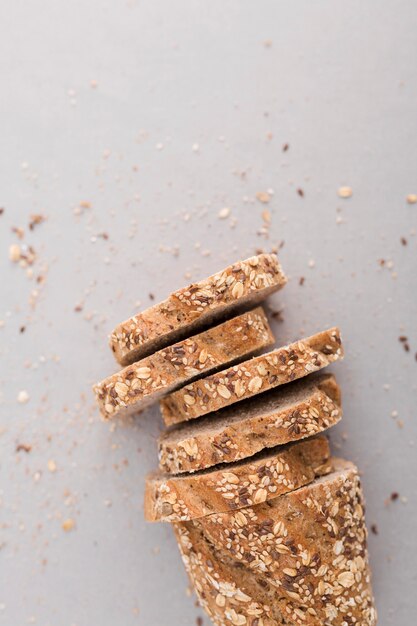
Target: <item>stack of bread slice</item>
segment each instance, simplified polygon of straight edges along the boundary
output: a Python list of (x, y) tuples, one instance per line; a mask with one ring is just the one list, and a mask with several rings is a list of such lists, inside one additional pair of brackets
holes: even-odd
[(320, 371), (328, 365), (344, 357), (339, 328), (332, 328), (268, 351), (275, 340), (260, 302), (287, 282), (275, 255), (263, 254), (238, 262), (207, 279), (171, 294), (165, 301), (120, 324), (111, 335), (110, 344), (117, 360), (125, 368), (94, 386), (102, 416), (112, 418), (135, 415), (158, 400), (166, 427), (159, 440), (159, 470), (147, 477), (145, 496), (145, 518), (152, 522), (172, 523), (186, 570), (202, 606), (217, 626), (374, 626), (376, 621), (367, 550), (363, 497), (357, 468), (350, 462), (332, 457), (324, 432), (339, 421), (342, 415), (340, 390), (334, 376)]

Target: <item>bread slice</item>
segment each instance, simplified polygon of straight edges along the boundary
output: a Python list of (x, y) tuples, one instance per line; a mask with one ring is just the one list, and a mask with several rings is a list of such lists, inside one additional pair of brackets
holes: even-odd
[(206, 279), (174, 292), (164, 301), (136, 315), (117, 326), (110, 336), (110, 346), (118, 362), (124, 366), (132, 363), (175, 342), (179, 341), (199, 331), (258, 304), (271, 294), (284, 286), (287, 281), (276, 256), (272, 254), (261, 254), (238, 262), (213, 275)]
[(215, 371), (229, 363), (235, 362), (257, 352), (273, 343), (274, 338), (262, 307), (254, 310), (238, 316), (200, 334), (163, 349), (144, 359), (127, 367), (97, 384), (94, 389), (101, 412), (105, 418), (138, 413), (165, 394), (206, 372)]
[(261, 573), (265, 580), (277, 588), (272, 600), (291, 624), (306, 626), (359, 624), (363, 626), (375, 626), (376, 614), (372, 593), (366, 541), (367, 537), (364, 516), (364, 501), (357, 469), (352, 463), (334, 458), (334, 471), (299, 489), (262, 504), (232, 512), (215, 514), (183, 524), (194, 524), (202, 530), (206, 538), (218, 550), (253, 572)]
[(196, 421), (182, 424), (165, 432), (159, 439), (159, 457), (161, 470), (167, 473), (193, 472), (211, 467), (220, 463), (232, 462), (252, 456), (263, 449), (296, 441), (321, 432), (337, 423), (342, 415), (340, 391), (334, 377), (329, 374), (311, 376), (268, 392), (257, 397)]
[(282, 615), (274, 602), (271, 602), (271, 596), (276, 590), (260, 575), (253, 573), (215, 549), (205, 538), (201, 530), (194, 525), (179, 522), (173, 525), (181, 556), (191, 584), (197, 595), (200, 605), (207, 613), (216, 626), (281, 626), (290, 624)]
[(251, 459), (192, 474), (177, 476), (156, 473), (149, 475), (146, 482), (145, 499), (145, 518), (150, 522), (161, 521), (168, 522), (183, 521), (199, 518), (210, 514), (234, 510), (275, 498), (310, 482), (317, 476), (329, 470), (327, 462), (330, 456), (328, 441), (324, 436), (261, 453)]
[(339, 328), (332, 328), (307, 338), (277, 349), (196, 381), (171, 394), (160, 403), (162, 413), (166, 426), (193, 419), (228, 406), (234, 403), (300, 378), (344, 357)]

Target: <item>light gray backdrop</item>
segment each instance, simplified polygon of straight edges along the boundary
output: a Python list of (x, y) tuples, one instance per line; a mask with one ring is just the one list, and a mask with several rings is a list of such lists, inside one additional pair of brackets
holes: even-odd
[[(203, 613), (186, 593), (187, 582), (169, 527), (143, 522), (142, 499), (145, 473), (156, 466), (156, 437), (162, 425), (156, 408), (128, 425), (102, 423), (93, 402), (90, 384), (116, 370), (106, 336), (114, 324), (174, 289), (261, 249), (283, 245), (280, 256), (291, 282), (271, 301), (274, 310), (282, 310), (283, 322), (273, 321), (278, 343), (339, 324), (346, 343), (346, 360), (334, 368), (344, 390), (345, 421), (331, 433), (333, 449), (360, 464), (366, 493), (368, 526), (375, 525), (369, 542), (381, 625), (411, 626), (416, 615), (416, 366), (416, 205), (406, 204), (406, 194), (417, 194), (417, 13), (414, 0), (353, 1), (117, 0), (3, 0), (0, 7), (1, 121), (0, 180), (1, 297), (0, 302), (1, 390), (0, 623), (9, 626), (135, 626), (194, 626)], [(37, 257), (29, 271), (8, 260), (10, 244), (32, 245)], [(47, 214), (47, 221), (29, 230), (30, 214)], [(353, 197), (343, 200), (336, 195), (340, 186), (352, 187)], [(267, 205), (255, 198), (260, 191), (271, 194)], [(16, 400), (22, 390), (30, 396), (26, 405)], [(228, 219), (217, 218), (221, 208), (231, 208)], [(25, 228), (21, 241), (12, 227)], [(405, 349), (398, 336), (407, 336)]]

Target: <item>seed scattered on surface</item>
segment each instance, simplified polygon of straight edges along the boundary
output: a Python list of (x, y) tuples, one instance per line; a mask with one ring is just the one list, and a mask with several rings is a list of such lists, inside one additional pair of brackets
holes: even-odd
[(21, 404), (26, 404), (29, 400), (29, 395), (27, 391), (25, 390), (21, 390), (18, 395), (17, 397), (17, 401)]
[(416, 204), (417, 202), (417, 194), (408, 194), (406, 198), (408, 204)]
[(218, 213), (219, 220), (220, 219), (225, 219), (230, 216), (231, 209), (227, 207), (223, 207), (225, 208), (220, 209)]
[(345, 199), (350, 198), (353, 194), (353, 192), (351, 188), (346, 186), (343, 186), (338, 189), (338, 194), (340, 198), (344, 198)]
[(49, 459), (47, 464), (48, 470), (52, 473), (56, 472), (57, 467), (55, 461), (51, 459)]
[(17, 262), (20, 260), (21, 256), (21, 249), (19, 245), (17, 244), (12, 244), (9, 248), (9, 259), (13, 262)]
[(62, 528), (65, 532), (69, 532), (73, 530), (75, 526), (75, 522), (72, 518), (68, 518), (62, 522)]

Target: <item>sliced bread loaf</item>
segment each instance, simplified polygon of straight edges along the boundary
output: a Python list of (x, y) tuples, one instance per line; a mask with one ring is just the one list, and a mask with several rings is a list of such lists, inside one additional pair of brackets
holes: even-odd
[(287, 281), (276, 256), (272, 254), (261, 254), (238, 262), (213, 275), (206, 279), (174, 292), (164, 301), (136, 315), (117, 326), (110, 336), (110, 345), (118, 362), (124, 366), (134, 362), (173, 343), (192, 335), (203, 328), (218, 322), (239, 312), (255, 306), (272, 293), (284, 286)]
[(339, 328), (332, 328), (312, 336), (277, 349), (196, 381), (171, 394), (160, 403), (162, 413), (166, 426), (193, 419), (228, 406), (234, 403), (300, 378), (319, 370), (344, 356)]
[(210, 514), (234, 510), (275, 498), (310, 482), (330, 469), (327, 463), (330, 456), (328, 441), (324, 436), (261, 453), (250, 459), (232, 464), (220, 466), (211, 470), (177, 476), (155, 473), (148, 476), (146, 483), (145, 498), (145, 518), (149, 521), (175, 522), (199, 518)]
[(376, 613), (372, 594), (366, 541), (367, 537), (364, 516), (364, 501), (357, 469), (351, 462), (335, 459), (333, 472), (301, 488), (259, 505), (234, 512), (215, 514), (184, 524), (195, 524), (202, 530), (205, 536), (217, 549), (254, 572), (262, 573), (263, 577), (278, 589), (273, 601), (290, 624), (320, 626), (327, 624), (342, 626), (349, 624), (372, 626), (376, 625)]
[(227, 321), (217, 326), (160, 351), (127, 367), (97, 384), (94, 389), (101, 412), (105, 418), (138, 413), (170, 391), (203, 374), (217, 369), (257, 352), (273, 343), (273, 336), (262, 306), (258, 308)]
[(265, 393), (207, 417), (169, 429), (159, 438), (159, 457), (161, 470), (167, 473), (193, 472), (211, 467), (219, 463), (232, 462), (252, 456), (261, 450), (301, 439), (322, 432), (339, 421), (342, 415), (340, 391), (334, 377), (329, 374), (311, 376)]

